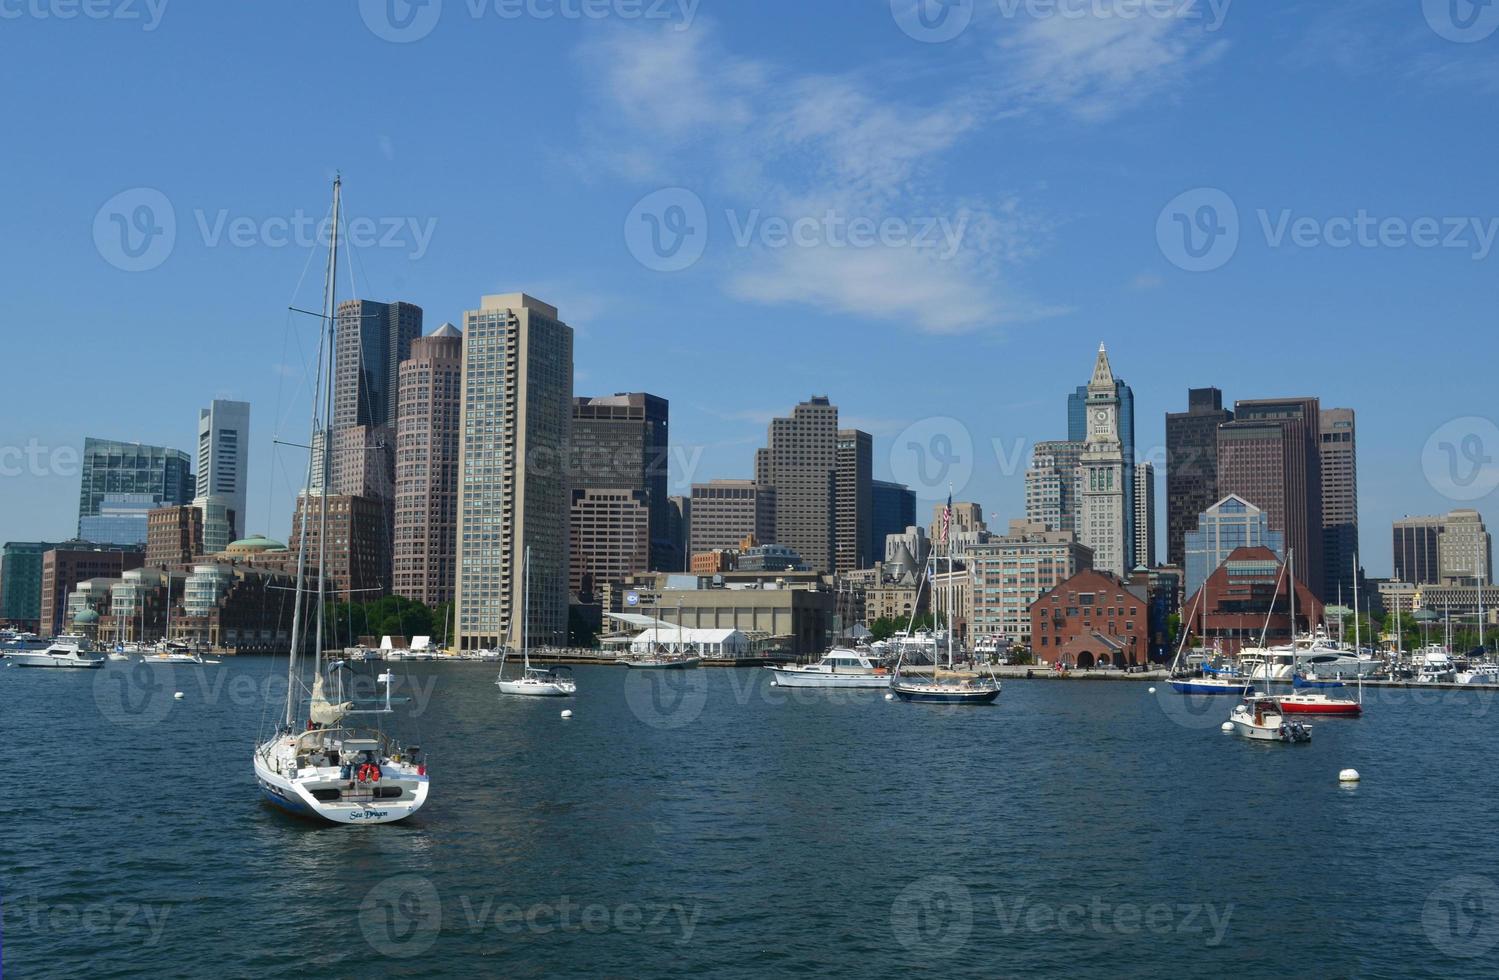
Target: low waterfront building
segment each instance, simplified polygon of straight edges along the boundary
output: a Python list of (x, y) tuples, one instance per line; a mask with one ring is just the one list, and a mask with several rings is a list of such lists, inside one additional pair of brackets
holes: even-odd
[(666, 588), (660, 592), (658, 605), (645, 611), (672, 625), (679, 623), (689, 628), (738, 630), (752, 637), (763, 637), (769, 650), (801, 657), (823, 653), (833, 641), (836, 598), (834, 590), (819, 582), (781, 587), (769, 583), (754, 587), (716, 587), (702, 581), (699, 588)]
[(1148, 599), (1143, 590), (1103, 571), (1088, 569), (1069, 578), (1039, 598), (1031, 609), (1032, 652), (1038, 662), (1087, 669), (1101, 666), (1122, 667), (1145, 664), (1148, 660)]
[[(1193, 645), (1220, 648), (1225, 654), (1237, 654), (1243, 647), (1260, 645), (1262, 634), (1266, 645), (1288, 644), (1291, 639), (1290, 592), (1284, 563), (1268, 547), (1246, 547), (1232, 552), (1221, 566), (1209, 576), (1202, 589), (1185, 599), (1181, 614), (1183, 629), (1196, 638)], [(1325, 620), (1323, 603), (1315, 596), (1298, 569), (1296, 585), (1295, 632), (1307, 632)]]

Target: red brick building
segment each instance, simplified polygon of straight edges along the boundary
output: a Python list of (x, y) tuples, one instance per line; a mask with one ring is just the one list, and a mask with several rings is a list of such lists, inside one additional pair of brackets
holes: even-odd
[[(1261, 546), (1235, 549), (1197, 593), (1187, 599), (1181, 612), (1183, 628), (1195, 639), (1189, 641), (1192, 646), (1220, 644), (1224, 653), (1233, 655), (1246, 646), (1259, 646), (1262, 632), (1266, 634), (1266, 645), (1289, 644), (1291, 639), (1290, 588), (1284, 577), (1284, 566), (1270, 549)], [(1307, 633), (1324, 618), (1324, 606), (1305, 583), (1306, 576), (1298, 569), (1296, 588), (1296, 630)], [(1203, 635), (1204, 602), (1206, 607), (1206, 644)]]
[(40, 634), (47, 638), (64, 632), (68, 597), (79, 583), (95, 578), (118, 578), (126, 570), (141, 568), (145, 557), (143, 551), (112, 549), (83, 542), (71, 542), (44, 553), (42, 563)]
[(1149, 651), (1149, 602), (1141, 589), (1105, 572), (1089, 569), (1078, 573), (1041, 596), (1030, 608), (1032, 651), (1036, 661), (1051, 664), (1062, 663), (1085, 670), (1099, 665), (1121, 667), (1147, 664)]

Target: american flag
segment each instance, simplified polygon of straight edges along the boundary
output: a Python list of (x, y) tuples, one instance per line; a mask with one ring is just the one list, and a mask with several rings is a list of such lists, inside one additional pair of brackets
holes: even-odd
[(948, 543), (951, 522), (952, 506), (952, 498), (950, 493), (941, 516), (939, 543), (945, 545)]

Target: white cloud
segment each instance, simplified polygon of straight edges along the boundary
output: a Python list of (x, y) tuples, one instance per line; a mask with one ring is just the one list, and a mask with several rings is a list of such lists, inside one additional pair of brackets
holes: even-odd
[(953, 194), (943, 186), (948, 155), (963, 141), (1010, 115), (1065, 104), (1082, 117), (1097, 118), (1154, 94), (1210, 55), (1174, 20), (1089, 21), (1055, 18), (1025, 22), (1001, 44), (1002, 57), (951, 69), (964, 84), (938, 84), (933, 101), (910, 94), (897, 72), (812, 73), (734, 53), (701, 18), (691, 31), (621, 29), (580, 47), (577, 62), (594, 77), (599, 105), (582, 121), (591, 138), (576, 162), (583, 171), (615, 173), (633, 181), (683, 184), (709, 197), (710, 226), (721, 228), (724, 206), (733, 210), (740, 228), (747, 213), (793, 221), (836, 213), (840, 221), (897, 219), (911, 229), (930, 221), (963, 222), (962, 238), (859, 246), (820, 241), (775, 249), (759, 239), (725, 245), (726, 228), (708, 259), (721, 266), (724, 289), (738, 299), (769, 304), (803, 304), (872, 319), (904, 323), (929, 333), (959, 333), (1057, 314), (1059, 309), (1032, 300), (1019, 285), (1018, 268), (1047, 244), (1052, 227), (1005, 192)]
[(1219, 58), (1228, 44), (1205, 33), (1201, 23), (1184, 16), (1151, 16), (1126, 19), (1117, 16), (1045, 17), (1021, 21), (1018, 29), (1000, 38), (1001, 69), (1006, 73), (1015, 97), (1046, 107), (1061, 107), (1084, 119), (1098, 121), (1171, 93), (1195, 70)]

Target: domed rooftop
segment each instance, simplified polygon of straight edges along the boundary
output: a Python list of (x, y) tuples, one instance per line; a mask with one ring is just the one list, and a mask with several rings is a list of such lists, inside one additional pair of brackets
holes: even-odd
[(262, 535), (254, 535), (235, 541), (229, 544), (224, 552), (230, 554), (253, 554), (274, 551), (284, 551), (288, 549), (286, 545), (268, 538)]
[(98, 612), (86, 607), (75, 615), (73, 620), (75, 624), (84, 625), (97, 624), (100, 618)]

